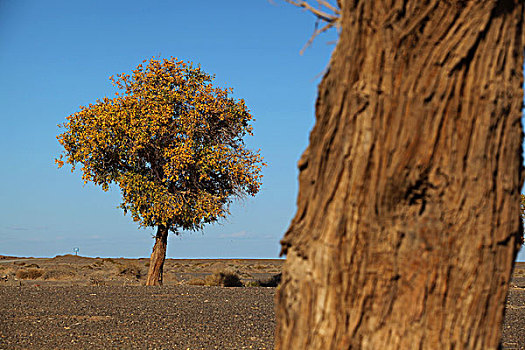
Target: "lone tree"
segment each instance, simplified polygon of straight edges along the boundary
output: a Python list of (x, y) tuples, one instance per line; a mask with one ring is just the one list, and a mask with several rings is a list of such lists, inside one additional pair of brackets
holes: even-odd
[(81, 163), (84, 183), (93, 182), (107, 191), (110, 184), (115, 183), (120, 187), (122, 195), (121, 208), (143, 227), (157, 227), (156, 239), (151, 256), (146, 285), (160, 285), (166, 252), (168, 231), (179, 234), (181, 230), (196, 230), (227, 215), (229, 205), (234, 197), (257, 194), (261, 183), (260, 169), (264, 164), (258, 152), (247, 150), (242, 138), (252, 134), (251, 116), (243, 100), (237, 101), (228, 95), (234, 90), (217, 88), (210, 85), (214, 78), (191, 64), (173, 58), (161, 60), (153, 58), (144, 66), (140, 65), (130, 74), (121, 74), (109, 79), (122, 91), (113, 99), (105, 98), (69, 116), (64, 124), (60, 125), (66, 131), (56, 137), (65, 150), (56, 161), (61, 168), (66, 162), (74, 168)]
[[(310, 135), (310, 142), (299, 163), (299, 190), (296, 214), (282, 241), (282, 253), (287, 255), (281, 287), (277, 292), (276, 349), (494, 349), (498, 347), (508, 285), (522, 232), (520, 217), (520, 192), (523, 180), (521, 111), (523, 98), (523, 62), (524, 6), (522, 0), (409, 0), (373, 1), (339, 0), (340, 9), (327, 16), (311, 6), (322, 19), (340, 25), (340, 38), (331, 58), (330, 66), (320, 85), (316, 107), (316, 123)], [(308, 7), (303, 1), (295, 1), (297, 5)]]

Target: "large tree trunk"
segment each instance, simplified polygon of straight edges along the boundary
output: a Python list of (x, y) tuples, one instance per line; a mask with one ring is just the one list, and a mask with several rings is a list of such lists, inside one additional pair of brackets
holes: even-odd
[(166, 255), (167, 248), (168, 228), (164, 226), (160, 225), (158, 228), (157, 233), (155, 239), (155, 244), (150, 258), (149, 265), (150, 263), (146, 282), (146, 286), (162, 285), (163, 273), (163, 268)]
[(300, 160), (298, 210), (282, 242), (283, 252), (287, 255), (281, 288), (277, 292), (276, 349), (494, 349), (498, 346), (508, 284), (517, 250), (516, 239), (520, 235), (521, 141), (523, 3), (518, 0), (489, 1), (395, 0), (371, 1), (341, 0), (342, 30), (327, 73), (320, 86), (316, 109), (316, 124), (310, 136), (310, 144)]

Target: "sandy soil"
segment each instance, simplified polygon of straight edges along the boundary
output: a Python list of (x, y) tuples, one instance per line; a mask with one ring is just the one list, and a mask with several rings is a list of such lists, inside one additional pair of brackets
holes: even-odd
[[(97, 349), (108, 348), (131, 349), (272, 349), (275, 318), (273, 307), (275, 288), (255, 287), (261, 281), (268, 281), (281, 271), (283, 260), (216, 260), (167, 260), (165, 267), (165, 287), (142, 287), (147, 269), (147, 259), (108, 259), (76, 257), (68, 255), (47, 259), (0, 257), (0, 349)], [(516, 266), (507, 303), (502, 344), (502, 349), (525, 349), (525, 262)], [(213, 275), (222, 270), (237, 274), (246, 288), (203, 286), (215, 282)]]

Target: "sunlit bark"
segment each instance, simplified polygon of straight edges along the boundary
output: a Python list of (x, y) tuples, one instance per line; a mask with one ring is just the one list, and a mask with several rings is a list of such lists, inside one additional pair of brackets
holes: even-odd
[(316, 109), (316, 124), (310, 136), (310, 143), (299, 163), (300, 174), (297, 212), (282, 242), (283, 252), (287, 255), (282, 285), (277, 294), (276, 349), (497, 349), (505, 301), (520, 234), (520, 191), (522, 184), (521, 129), (523, 42), (523, 3), (519, 1), (425, 1), (415, 0), (367, 1), (341, 0), (341, 34), (327, 73), (320, 86)]

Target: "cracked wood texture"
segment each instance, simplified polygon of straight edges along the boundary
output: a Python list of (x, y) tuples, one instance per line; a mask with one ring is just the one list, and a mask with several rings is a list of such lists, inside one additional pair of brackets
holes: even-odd
[(282, 284), (276, 295), (277, 312), (276, 349), (497, 349), (505, 302), (520, 233), (520, 190), (522, 185), (521, 126), (523, 55), (523, 1), (361, 0), (342, 0), (341, 4), (342, 30), (328, 70), (320, 85), (316, 109), (316, 124), (310, 136), (310, 143), (298, 164), (300, 170), (297, 212), (282, 241), (282, 252), (287, 255)]

